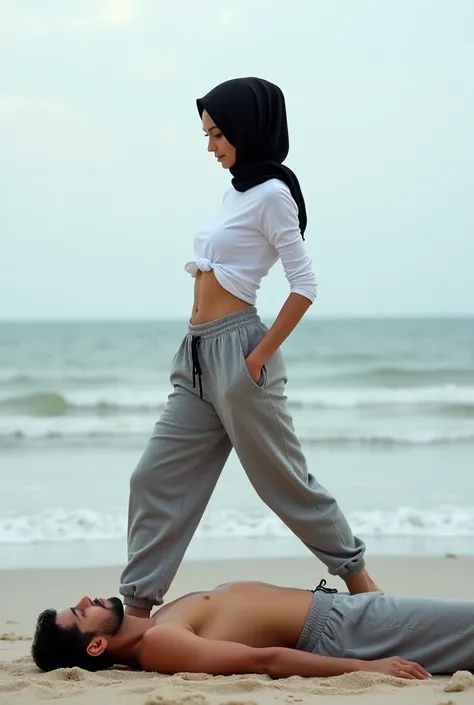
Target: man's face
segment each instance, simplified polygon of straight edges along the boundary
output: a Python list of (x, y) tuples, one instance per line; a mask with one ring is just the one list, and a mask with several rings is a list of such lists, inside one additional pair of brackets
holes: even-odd
[(84, 633), (91, 632), (99, 636), (114, 636), (119, 630), (124, 617), (124, 609), (121, 600), (115, 597), (107, 598), (98, 598), (92, 599), (85, 595), (76, 605), (67, 609), (63, 610), (57, 614), (56, 622), (60, 627), (65, 628), (77, 625), (80, 631)]

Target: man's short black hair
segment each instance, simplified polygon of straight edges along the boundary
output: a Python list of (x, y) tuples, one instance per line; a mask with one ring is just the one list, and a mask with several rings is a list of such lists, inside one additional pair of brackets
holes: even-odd
[(57, 611), (53, 609), (47, 609), (40, 614), (38, 618), (31, 653), (32, 657), (36, 665), (43, 671), (50, 671), (60, 668), (78, 667), (88, 671), (96, 671), (108, 668), (114, 665), (114, 659), (105, 653), (95, 657), (87, 654), (87, 647), (94, 636), (94, 632), (82, 633), (76, 624), (66, 627), (62, 627), (57, 624)]

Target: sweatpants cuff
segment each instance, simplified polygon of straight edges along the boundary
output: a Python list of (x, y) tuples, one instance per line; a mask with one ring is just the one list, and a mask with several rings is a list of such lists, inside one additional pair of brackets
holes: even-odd
[(155, 605), (152, 601), (145, 599), (138, 598), (131, 596), (124, 596), (124, 605), (128, 606), (151, 611)]
[(334, 572), (334, 576), (335, 575), (339, 577), (345, 581), (363, 571), (365, 567), (365, 561), (362, 557), (358, 562), (353, 564), (349, 563), (339, 570)]

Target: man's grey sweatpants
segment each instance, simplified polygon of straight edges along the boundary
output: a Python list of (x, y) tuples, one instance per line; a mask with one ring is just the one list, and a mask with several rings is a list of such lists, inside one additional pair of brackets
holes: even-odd
[(345, 593), (327, 594), (316, 591), (306, 622), (296, 648), (308, 652), (325, 656), (360, 659), (369, 661), (397, 656), (418, 663), (432, 674), (449, 674), (459, 670), (474, 670), (474, 601), (446, 599), (387, 596), (380, 592), (349, 595)]
[(131, 478), (130, 485), (128, 538), (128, 564), (122, 574), (120, 588), (125, 604), (145, 608), (161, 604), (196, 530), (230, 452), (233, 447), (251, 483), (260, 497), (294, 533), (327, 567), (330, 574), (346, 579), (363, 569), (365, 544), (353, 535), (334, 498), (308, 472), (307, 465), (287, 409), (285, 392), (286, 376), (281, 351), (277, 351), (265, 365), (258, 384), (249, 375), (245, 360), (267, 332), (253, 306), (206, 324), (190, 325), (174, 359), (170, 378), (173, 388), (161, 417)]

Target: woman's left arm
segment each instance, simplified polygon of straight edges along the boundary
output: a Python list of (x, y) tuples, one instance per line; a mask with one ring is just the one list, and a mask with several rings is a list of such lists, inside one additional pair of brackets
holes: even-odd
[(268, 360), (279, 348), (294, 329), (310, 306), (312, 301), (305, 296), (291, 292), (271, 327), (257, 346), (246, 359), (248, 369), (253, 379), (257, 381), (260, 376), (262, 367)]
[(260, 228), (265, 237), (274, 245), (280, 257), (291, 292), (270, 329), (246, 360), (249, 371), (254, 380), (259, 380), (262, 367), (278, 349), (294, 329), (316, 297), (317, 291), (316, 279), (311, 261), (301, 236), (298, 217), (298, 209), (287, 187), (280, 182), (271, 182), (262, 207)]

